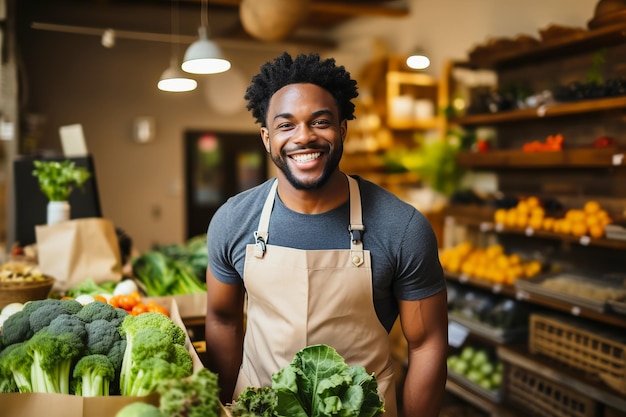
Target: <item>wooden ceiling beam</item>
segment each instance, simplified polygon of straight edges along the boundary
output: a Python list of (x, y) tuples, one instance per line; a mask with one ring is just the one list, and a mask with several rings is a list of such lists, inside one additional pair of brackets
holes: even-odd
[[(312, 0), (310, 7), (310, 12), (315, 13), (342, 16), (366, 16), (389, 17), (401, 17), (409, 15), (410, 11), (407, 1), (392, 1), (370, 2), (322, 0)], [(234, 7), (239, 7), (241, 0), (209, 0), (209, 5)], [(202, 0), (182, 0), (188, 2), (198, 3)]]

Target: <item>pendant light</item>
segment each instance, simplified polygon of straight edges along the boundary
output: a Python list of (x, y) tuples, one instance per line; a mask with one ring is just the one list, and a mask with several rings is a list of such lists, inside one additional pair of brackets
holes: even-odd
[(199, 39), (190, 45), (186, 51), (182, 65), (182, 69), (187, 72), (197, 74), (213, 74), (227, 71), (231, 67), (231, 63), (227, 60), (223, 58), (219, 46), (213, 42), (208, 40), (208, 20), (207, 16), (208, 10), (208, 0), (202, 0), (201, 7), (201, 25), (198, 30), (199, 35)]
[(430, 65), (430, 60), (424, 53), (420, 48), (407, 58), (406, 63), (409, 68), (416, 69), (420, 70), (428, 68)]
[(171, 46), (171, 57), (169, 67), (163, 72), (157, 85), (160, 90), (170, 92), (185, 92), (194, 90), (197, 86), (196, 80), (187, 77), (180, 69), (178, 65), (178, 51), (179, 47), (178, 30), (178, 5), (177, 0), (171, 0), (171, 15), (172, 37), (170, 44)]

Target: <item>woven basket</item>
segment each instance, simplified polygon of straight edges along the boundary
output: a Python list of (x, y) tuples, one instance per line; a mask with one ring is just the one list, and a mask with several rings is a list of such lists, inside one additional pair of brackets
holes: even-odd
[(55, 280), (49, 277), (40, 281), (32, 281), (28, 282), (24, 281), (20, 282), (0, 282), (0, 309), (4, 308), (8, 304), (17, 302), (22, 303), (33, 300), (38, 300), (47, 298), (52, 288)]

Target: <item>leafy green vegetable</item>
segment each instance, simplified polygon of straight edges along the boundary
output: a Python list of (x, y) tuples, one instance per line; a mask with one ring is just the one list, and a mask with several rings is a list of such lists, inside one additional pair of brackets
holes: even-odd
[(91, 295), (112, 294), (117, 284), (115, 281), (111, 281), (103, 282), (99, 284), (95, 282), (92, 278), (88, 278), (76, 285), (66, 291), (65, 295), (75, 298), (81, 295)]
[(61, 161), (48, 161), (34, 160), (34, 165), (33, 176), (37, 177), (41, 191), (45, 194), (50, 201), (66, 201), (76, 185), (80, 188), (91, 175), (89, 171), (82, 167), (76, 167), (74, 162), (69, 160)]
[(189, 266), (183, 261), (173, 258), (158, 250), (154, 250), (145, 253), (133, 258), (132, 263), (133, 276), (144, 286), (146, 295), (151, 296), (158, 296), (173, 295), (197, 293), (206, 291), (206, 284), (198, 279)]
[(256, 388), (252, 387), (248, 387), (238, 396), (237, 400), (230, 405), (229, 410), (233, 417), (276, 417), (276, 411), (277, 399), (276, 394), (271, 387), (262, 387)]
[(340, 416), (345, 417), (376, 417), (384, 414), (384, 404), (377, 391), (377, 382), (373, 374), (368, 374), (363, 366), (348, 366), (342, 357), (332, 347), (321, 344), (306, 347), (296, 354), (291, 363), (272, 375), (272, 386), (269, 392), (268, 388), (246, 389), (230, 407), (233, 417), (249, 417), (256, 416), (271, 417), (275, 416), (308, 417)]
[(218, 378), (216, 374), (205, 368), (201, 368), (190, 376), (180, 379), (172, 379), (163, 381), (158, 385), (157, 390), (161, 394), (159, 408), (163, 415), (170, 417), (216, 417), (220, 416), (221, 408), (219, 400), (219, 393)]

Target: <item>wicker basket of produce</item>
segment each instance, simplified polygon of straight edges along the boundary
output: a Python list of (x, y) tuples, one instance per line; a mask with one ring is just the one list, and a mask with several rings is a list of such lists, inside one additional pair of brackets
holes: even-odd
[(33, 300), (45, 299), (51, 291), (55, 280), (42, 274), (36, 265), (19, 261), (10, 261), (0, 265), (0, 309), (11, 303), (23, 303)]

